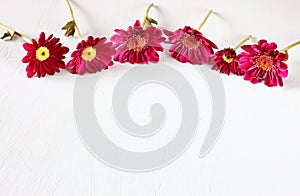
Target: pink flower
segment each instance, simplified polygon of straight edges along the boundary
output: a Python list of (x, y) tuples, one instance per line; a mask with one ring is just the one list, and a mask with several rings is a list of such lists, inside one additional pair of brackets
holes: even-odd
[(39, 37), (38, 41), (32, 39), (32, 43), (27, 43), (23, 44), (24, 49), (27, 51), (27, 55), (23, 58), (22, 63), (28, 63), (26, 69), (28, 78), (32, 78), (33, 76), (42, 77), (46, 76), (46, 74), (50, 75), (54, 75), (56, 72), (60, 72), (60, 69), (65, 68), (65, 64), (63, 60), (66, 56), (63, 56), (69, 52), (69, 48), (63, 46), (59, 42), (60, 38), (56, 38), (51, 35), (46, 39), (44, 31), (42, 32)]
[(172, 57), (183, 63), (187, 63), (188, 62), (192, 64), (207, 64), (211, 59), (211, 55), (214, 54), (213, 49), (217, 49), (217, 46), (211, 41), (204, 37), (202, 33), (188, 26), (183, 29), (179, 29), (174, 32), (169, 31), (164, 29), (164, 33), (170, 38), (166, 43), (172, 44), (169, 50)]
[(245, 73), (244, 79), (250, 81), (254, 84), (264, 81), (264, 84), (269, 87), (279, 86), (283, 86), (282, 78), (286, 78), (288, 75), (288, 66), (283, 61), (287, 60), (287, 54), (281, 52), (277, 50), (277, 45), (274, 43), (269, 43), (265, 40), (259, 40), (258, 44), (250, 45), (245, 45), (241, 47), (245, 51), (238, 55), (237, 59), (240, 65), (241, 70)]
[(87, 40), (82, 40), (77, 46), (77, 50), (73, 52), (71, 56), (72, 60), (67, 63), (66, 68), (69, 68), (72, 74), (77, 74), (82, 75), (86, 73), (94, 73), (99, 72), (104, 69), (108, 69), (108, 66), (113, 66), (112, 57), (115, 53), (115, 50), (113, 46), (112, 42), (106, 42), (107, 39), (105, 37), (101, 38), (95, 38), (91, 36), (89, 36)]
[(217, 70), (219, 70), (221, 74), (222, 73), (229, 75), (230, 75), (230, 73), (237, 75), (243, 75), (238, 63), (236, 60), (236, 55), (237, 57), (235, 50), (234, 50), (231, 48), (226, 48), (226, 49), (218, 51), (213, 57), (213, 62), (212, 69)]
[(159, 62), (159, 55), (156, 51), (162, 51), (164, 50), (161, 44), (166, 40), (162, 35), (162, 31), (157, 28), (152, 26), (145, 28), (141, 26), (139, 21), (137, 20), (132, 28), (132, 26), (128, 27), (127, 31), (120, 29), (115, 29), (116, 34), (112, 36), (111, 41), (115, 43), (115, 47), (117, 51), (113, 59), (122, 63), (128, 62), (132, 64), (136, 63), (141, 64), (151, 62), (155, 63)]

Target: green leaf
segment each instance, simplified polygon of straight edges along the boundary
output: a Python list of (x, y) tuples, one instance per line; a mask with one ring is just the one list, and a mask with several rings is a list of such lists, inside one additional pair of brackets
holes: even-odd
[(5, 33), (4, 34), (0, 39), (4, 40), (6, 38), (10, 38), (8, 39), (12, 40), (15, 34), (15, 32), (12, 33), (12, 34), (8, 31)]
[(147, 21), (151, 24), (159, 25), (158, 24), (158, 22), (152, 18), (148, 17), (147, 16)]
[(285, 61), (285, 62), (288, 61), (289, 57), (288, 51), (285, 51), (285, 52), (287, 56), (286, 60)]
[(63, 28), (62, 26), (62, 30), (66, 30), (65, 35), (65, 36), (69, 37), (70, 36), (74, 36), (75, 32), (75, 28), (76, 24), (75, 21), (72, 21), (68, 22)]

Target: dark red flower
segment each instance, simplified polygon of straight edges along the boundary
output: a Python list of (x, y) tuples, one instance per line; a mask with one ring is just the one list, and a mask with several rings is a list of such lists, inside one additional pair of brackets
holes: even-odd
[(264, 84), (269, 87), (279, 86), (283, 86), (282, 78), (286, 78), (288, 75), (288, 66), (284, 62), (287, 58), (287, 54), (281, 52), (277, 50), (277, 45), (274, 43), (269, 43), (265, 40), (259, 40), (258, 44), (250, 45), (245, 45), (241, 47), (245, 52), (238, 55), (237, 59), (240, 65), (241, 71), (245, 72), (244, 79), (250, 81), (254, 84), (264, 81)]
[(141, 26), (139, 21), (137, 20), (132, 28), (132, 26), (128, 27), (127, 31), (120, 29), (115, 29), (116, 34), (112, 36), (111, 41), (113, 41), (117, 50), (116, 54), (113, 59), (122, 63), (128, 62), (132, 64), (136, 63), (141, 64), (151, 62), (155, 63), (159, 62), (159, 55), (156, 51), (162, 51), (164, 50), (161, 44), (166, 40), (162, 35), (162, 31), (157, 28), (152, 26), (145, 28)]
[(169, 50), (172, 57), (183, 63), (187, 63), (188, 62), (192, 64), (207, 64), (211, 59), (211, 55), (214, 54), (214, 49), (218, 48), (213, 42), (208, 39), (204, 37), (202, 33), (188, 26), (187, 26), (182, 29), (179, 29), (174, 32), (169, 31), (164, 29), (164, 32), (169, 38), (166, 43), (172, 44)]
[(60, 72), (60, 69), (65, 68), (65, 64), (63, 60), (65, 57), (64, 55), (68, 53), (69, 49), (58, 42), (61, 40), (50, 35), (46, 40), (44, 31), (39, 36), (38, 42), (32, 38), (32, 43), (27, 43), (23, 44), (24, 49), (27, 51), (27, 55), (23, 58), (22, 63), (28, 63), (28, 66), (26, 67), (27, 75), (30, 78), (36, 75), (40, 78), (45, 76), (46, 74), (50, 75), (54, 75), (56, 72)]
[(243, 75), (243, 73), (239, 67), (239, 65), (237, 61), (236, 60), (236, 55), (237, 57), (235, 50), (231, 48), (226, 48), (226, 49), (216, 52), (214, 56), (213, 57), (213, 62), (212, 69), (217, 70), (219, 70), (221, 74), (222, 73), (229, 75), (231, 74), (240, 75), (238, 76)]
[(77, 50), (73, 52), (71, 56), (72, 60), (67, 63), (66, 68), (70, 69), (71, 73), (73, 74), (77, 74), (82, 75), (86, 73), (94, 73), (99, 72), (104, 69), (108, 69), (108, 66), (113, 66), (112, 57), (115, 53), (115, 50), (113, 46), (112, 42), (106, 42), (107, 39), (105, 37), (101, 38), (95, 38), (91, 36), (89, 36), (87, 40), (82, 40), (77, 46)]

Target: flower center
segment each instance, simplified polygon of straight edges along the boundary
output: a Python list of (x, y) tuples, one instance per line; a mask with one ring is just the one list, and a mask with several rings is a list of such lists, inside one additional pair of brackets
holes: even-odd
[(50, 55), (50, 53), (49, 49), (43, 46), (41, 47), (39, 47), (36, 51), (36, 57), (39, 61), (43, 61), (48, 59)]
[(85, 48), (82, 52), (81, 56), (83, 60), (88, 61), (92, 61), (96, 56), (96, 49), (92, 48), (94, 47), (88, 46), (90, 47)]
[(199, 47), (201, 43), (193, 36), (186, 33), (181, 39), (181, 41), (184, 45), (185, 46), (190, 49), (195, 49)]
[(264, 55), (259, 56), (256, 60), (256, 66), (261, 68), (266, 71), (269, 71), (273, 69), (274, 65), (274, 61), (272, 57), (270, 56)]
[(130, 50), (139, 51), (143, 49), (147, 43), (145, 39), (142, 36), (138, 35), (132, 35), (132, 36), (128, 38), (127, 42), (127, 46)]
[(234, 58), (228, 58), (225, 53), (222, 57), (223, 61), (224, 61), (229, 64), (233, 62)]

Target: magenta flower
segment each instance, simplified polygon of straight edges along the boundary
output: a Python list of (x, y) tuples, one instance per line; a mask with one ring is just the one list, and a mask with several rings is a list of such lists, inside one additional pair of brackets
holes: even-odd
[(203, 34), (197, 30), (187, 26), (182, 29), (179, 29), (174, 32), (169, 31), (164, 29), (164, 33), (168, 36), (168, 40), (166, 43), (172, 44), (169, 50), (172, 57), (183, 63), (187, 63), (188, 62), (192, 64), (196, 64), (200, 65), (209, 63), (211, 57), (214, 53), (214, 49), (218, 48), (213, 42), (203, 36)]
[(52, 36), (51, 34), (47, 39), (44, 34), (46, 33), (42, 32), (38, 40), (32, 39), (32, 43), (24, 43), (23, 46), (26, 51), (27, 51), (27, 55), (23, 58), (22, 62), (28, 64), (26, 70), (28, 78), (31, 78), (36, 75), (38, 78), (43, 77), (47, 75), (53, 75), (61, 69), (65, 68), (65, 64), (63, 60), (66, 56), (63, 56), (69, 52), (69, 48), (66, 47), (59, 43), (60, 39)]
[(66, 68), (69, 68), (72, 74), (77, 74), (82, 75), (86, 73), (94, 73), (99, 72), (104, 69), (107, 69), (108, 67), (113, 65), (112, 57), (115, 53), (116, 52), (113, 46), (112, 42), (106, 42), (107, 39), (105, 37), (101, 38), (95, 38), (91, 36), (89, 36), (87, 40), (82, 40), (77, 46), (77, 50), (73, 52), (71, 56), (72, 60), (67, 63)]
[(274, 43), (269, 43), (265, 40), (259, 40), (258, 44), (250, 45), (245, 45), (241, 47), (245, 52), (238, 55), (237, 60), (240, 65), (241, 70), (245, 73), (244, 79), (250, 81), (254, 84), (264, 81), (264, 84), (269, 87), (279, 86), (283, 86), (282, 78), (286, 78), (288, 75), (288, 66), (284, 62), (287, 58), (287, 54), (281, 52), (277, 50), (277, 45)]
[(162, 31), (157, 28), (152, 26), (145, 28), (143, 28), (138, 20), (137, 20), (133, 26), (128, 27), (127, 31), (120, 29), (115, 29), (116, 34), (112, 36), (111, 41), (115, 43), (114, 45), (117, 51), (113, 59), (122, 63), (128, 62), (132, 64), (136, 63), (141, 64), (151, 62), (155, 63), (159, 62), (159, 55), (157, 51), (163, 52), (163, 48), (161, 44), (166, 40), (162, 35)]
[(56, 73), (60, 72), (61, 69), (65, 68), (65, 61), (64, 63), (65, 55), (69, 52), (69, 48), (64, 46), (60, 43), (60, 39), (53, 36), (53, 34), (46, 38), (45, 32), (41, 32), (39, 38), (35, 39), (31, 39), (26, 36), (3, 24), (0, 24), (0, 28), (2, 28), (6, 31), (0, 39), (8, 38), (11, 40), (17, 36), (23, 39), (26, 43), (23, 44), (23, 48), (25, 49), (27, 53), (25, 57), (23, 57), (22, 62), (27, 64), (26, 70), (28, 79), (36, 76), (39, 78), (44, 77), (47, 75), (53, 75)]
[(239, 76), (244, 74), (243, 73), (239, 67), (239, 65), (237, 61), (236, 60), (236, 55), (237, 57), (235, 50), (231, 48), (227, 48), (216, 52), (216, 53), (213, 58), (213, 62), (212, 69), (215, 70), (219, 70), (220, 72), (228, 75), (233, 74), (234, 74)]

